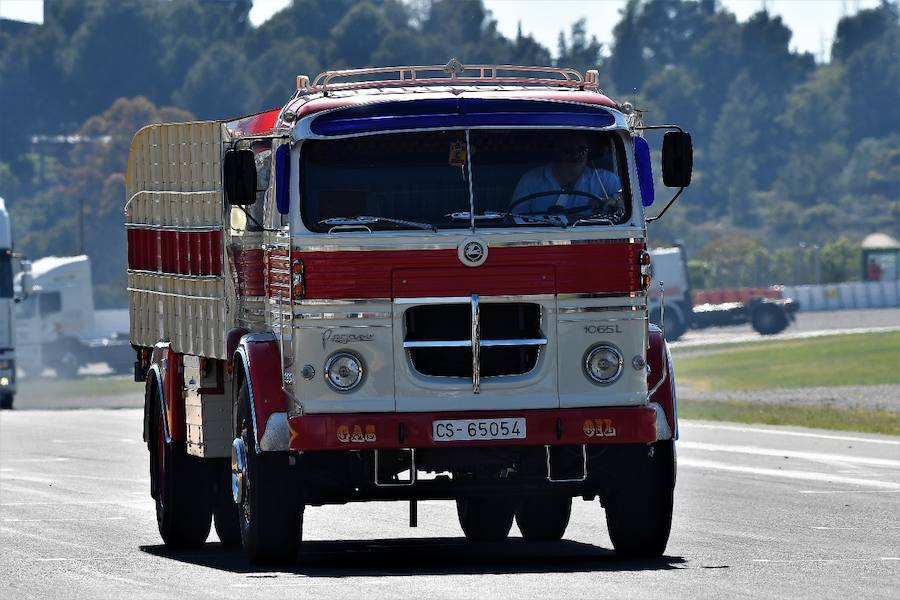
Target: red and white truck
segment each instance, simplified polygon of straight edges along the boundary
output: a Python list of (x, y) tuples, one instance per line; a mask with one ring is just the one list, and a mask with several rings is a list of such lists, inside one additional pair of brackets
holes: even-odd
[[(313, 80), (298, 76), (296, 93), (282, 108), (234, 120), (147, 126), (135, 135), (127, 167), (128, 286), (136, 378), (147, 382), (143, 432), (150, 452), (151, 489), (162, 539), (171, 546), (204, 544), (213, 522), (223, 544), (241, 544), (252, 563), (294, 561), (301, 543), (304, 507), (372, 500), (408, 501), (414, 527), (418, 499), (455, 500), (461, 528), (470, 541), (504, 540), (515, 518), (525, 540), (560, 539), (566, 530), (573, 498), (600, 499), (617, 554), (658, 557), (666, 548), (672, 517), (677, 424), (674, 376), (662, 332), (648, 321), (649, 260), (645, 208), (653, 203), (650, 155), (639, 113), (601, 93), (596, 71), (488, 65), (464, 67), (455, 59), (445, 66), (376, 68), (325, 72)], [(691, 137), (676, 127), (665, 128), (662, 166), (665, 185), (683, 188), (691, 182)]]

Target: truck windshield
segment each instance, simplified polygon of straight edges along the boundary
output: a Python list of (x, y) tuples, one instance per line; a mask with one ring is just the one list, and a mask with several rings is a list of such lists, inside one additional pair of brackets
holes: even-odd
[[(631, 216), (625, 153), (620, 137), (612, 133), (577, 130), (471, 130), (467, 144), (465, 131), (422, 132), (378, 135), (338, 140), (309, 140), (301, 148), (302, 213), (305, 226), (315, 232), (388, 229), (466, 228), (474, 221), (476, 227), (551, 226), (611, 225), (626, 222)], [(471, 187), (467, 160), (471, 159)]]

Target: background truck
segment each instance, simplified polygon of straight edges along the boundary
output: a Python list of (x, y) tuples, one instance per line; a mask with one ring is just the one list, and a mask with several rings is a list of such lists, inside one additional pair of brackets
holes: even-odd
[(94, 363), (105, 363), (116, 373), (132, 373), (134, 358), (128, 339), (127, 311), (120, 311), (123, 317), (117, 326), (106, 318), (98, 319), (94, 308), (90, 258), (84, 255), (65, 257), (52, 256), (33, 261), (32, 268), (33, 292), (17, 306), (17, 335), (19, 343), (20, 367), (28, 376), (39, 376), (45, 367), (54, 369), (59, 377), (74, 378), (82, 366)]
[[(16, 350), (16, 324), (15, 305), (29, 290), (30, 278), (27, 274), (28, 263), (13, 253), (13, 247), (9, 214), (5, 206), (5, 201), (0, 197), (0, 408), (12, 408), (17, 387), (16, 374), (17, 363)], [(19, 269), (23, 269), (20, 292), (17, 297), (14, 287), (15, 272)]]
[[(159, 532), (167, 546), (203, 545), (212, 523), (224, 545), (242, 545), (251, 563), (292, 562), (301, 544), (304, 507), (378, 500), (408, 501), (410, 526), (416, 526), (418, 500), (454, 500), (461, 529), (470, 542), (505, 541), (515, 520), (526, 541), (559, 540), (567, 529), (573, 499), (601, 500), (612, 545), (622, 556), (660, 556), (666, 548), (672, 519), (677, 429), (673, 369), (661, 330), (648, 324), (647, 290), (650, 282), (645, 209), (654, 203), (650, 150), (638, 112), (600, 92), (597, 71), (496, 65), (465, 66), (452, 59), (447, 65), (333, 71), (297, 79), (297, 91), (283, 108), (234, 120), (150, 125), (135, 134), (128, 157), (125, 211), (131, 339), (137, 354), (136, 378), (145, 381), (144, 430)], [(691, 181), (692, 151), (689, 133), (661, 125), (663, 182), (682, 191)], [(582, 184), (567, 187), (549, 177), (548, 161)]]
[(651, 271), (653, 283), (650, 296), (650, 317), (652, 322), (659, 323), (660, 305), (659, 281), (663, 281), (666, 304), (665, 321), (666, 339), (671, 342), (678, 339), (688, 330), (750, 323), (754, 330), (763, 335), (777, 334), (785, 329), (794, 320), (798, 305), (794, 300), (784, 297), (780, 288), (740, 288), (716, 290), (691, 290), (684, 249), (680, 246), (651, 249), (652, 265)]

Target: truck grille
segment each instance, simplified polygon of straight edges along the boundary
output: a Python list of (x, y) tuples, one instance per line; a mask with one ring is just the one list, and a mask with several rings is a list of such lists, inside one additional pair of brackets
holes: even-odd
[(405, 334), (404, 345), (414, 369), (424, 375), (448, 377), (472, 378), (474, 392), (478, 393), (480, 377), (515, 375), (527, 373), (535, 368), (540, 350), (547, 342), (541, 331), (541, 305), (532, 303), (482, 303), (473, 295), (469, 304), (431, 304), (412, 307), (405, 311)]

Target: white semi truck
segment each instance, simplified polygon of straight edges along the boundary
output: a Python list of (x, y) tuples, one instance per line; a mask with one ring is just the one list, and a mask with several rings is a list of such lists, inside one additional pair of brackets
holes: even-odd
[(49, 256), (35, 261), (32, 266), (33, 290), (17, 308), (17, 334), (19, 342), (20, 368), (28, 375), (40, 375), (44, 368), (53, 368), (59, 377), (70, 378), (76, 376), (81, 367), (93, 363), (106, 363), (115, 373), (128, 373), (132, 371), (134, 358), (128, 339), (127, 317), (119, 327), (106, 325), (102, 330), (94, 308), (90, 258), (85, 255), (64, 257)]
[[(4, 200), (0, 197), (0, 408), (12, 408), (16, 387), (15, 316), (14, 304), (16, 300), (13, 283), (14, 265), (13, 247), (9, 215), (6, 209)], [(27, 287), (28, 279), (23, 277), (23, 282)]]

